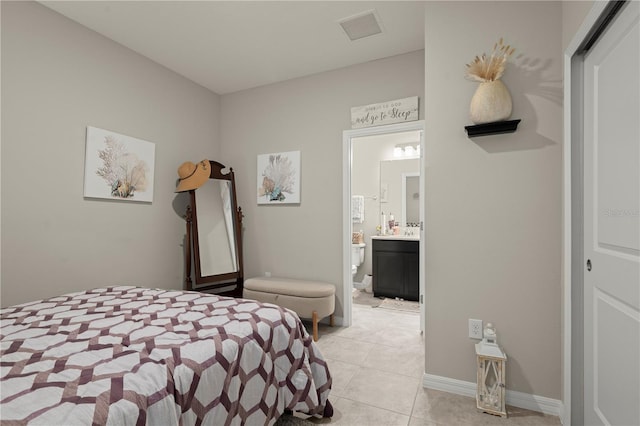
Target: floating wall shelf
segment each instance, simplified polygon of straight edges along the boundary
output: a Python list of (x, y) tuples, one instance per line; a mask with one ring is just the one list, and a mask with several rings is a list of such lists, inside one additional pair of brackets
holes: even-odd
[(483, 136), (488, 135), (495, 134), (510, 133), (515, 132), (519, 123), (522, 119), (516, 119), (518, 120), (501, 121), (481, 124), (468, 126), (464, 126), (467, 132), (469, 137)]

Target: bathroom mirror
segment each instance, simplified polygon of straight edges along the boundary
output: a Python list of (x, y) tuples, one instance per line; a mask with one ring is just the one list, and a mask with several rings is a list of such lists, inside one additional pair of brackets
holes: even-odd
[[(386, 160), (380, 161), (380, 210), (387, 218), (392, 214), (401, 227), (412, 226), (419, 226), (419, 192), (420, 158), (413, 158), (411, 159), (402, 159)], [(417, 199), (414, 199), (414, 194), (418, 194)]]
[[(241, 231), (242, 213), (237, 204), (233, 168), (226, 174), (221, 173), (225, 166), (215, 161), (210, 161), (211, 169), (209, 180), (195, 190), (190, 191), (190, 204), (187, 214), (187, 238), (188, 242), (186, 285), (187, 289), (237, 297), (242, 297), (243, 274), (242, 269)], [(191, 257), (195, 266), (195, 284), (191, 279)], [(192, 246), (193, 256), (189, 253)]]

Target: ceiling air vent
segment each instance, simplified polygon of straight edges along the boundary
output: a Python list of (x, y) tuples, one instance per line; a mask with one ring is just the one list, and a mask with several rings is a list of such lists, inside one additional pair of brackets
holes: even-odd
[(376, 10), (371, 10), (356, 15), (345, 18), (339, 21), (338, 22), (346, 33), (350, 40), (354, 41), (363, 38), (382, 33), (382, 28)]

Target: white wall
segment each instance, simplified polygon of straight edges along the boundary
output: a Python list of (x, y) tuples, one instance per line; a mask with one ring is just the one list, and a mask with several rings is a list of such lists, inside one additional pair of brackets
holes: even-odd
[[(361, 224), (353, 223), (353, 231), (362, 230), (364, 234), (365, 250), (364, 262), (359, 266), (354, 282), (362, 282), (366, 274), (372, 274), (372, 236), (377, 234), (376, 227), (381, 224), (380, 195), (379, 189), (380, 179), (380, 160), (392, 158), (394, 142), (386, 137), (361, 137), (352, 140), (352, 195), (365, 195), (365, 221)], [(374, 201), (373, 196), (377, 197)]]
[[(279, 276), (327, 281), (336, 285), (336, 316), (343, 316), (342, 251), (342, 131), (350, 129), (350, 107), (413, 96), (421, 97), (420, 115), (423, 116), (424, 70), (424, 51), (418, 51), (342, 69), (222, 96), (221, 101), (221, 156), (236, 172), (239, 204), (245, 213), (244, 226), (244, 256), (246, 277), (262, 275), (267, 271)], [(256, 198), (257, 186), (256, 155), (294, 150), (301, 150), (301, 203), (297, 205), (257, 205)]]
[[(100, 286), (121, 284), (168, 288), (182, 288), (184, 266), (182, 246), (185, 227), (182, 215), (187, 202), (186, 194), (174, 195), (178, 166), (184, 161), (218, 156), (219, 96), (34, 2), (2, 2), (2, 135), (2, 306)], [(100, 201), (83, 199), (84, 158), (86, 126), (95, 126), (156, 143), (154, 202), (148, 203)]]
[[(508, 354), (506, 389), (558, 399), (561, 391), (561, 250), (562, 47), (561, 4), (557, 2), (426, 2), (425, 25), (425, 116), (427, 120), (425, 136), (427, 166), (426, 173), (426, 373), (475, 383), (474, 341), (468, 338), (467, 319), (475, 318), (496, 324), (499, 341)], [(500, 36), (517, 49), (503, 80), (511, 92), (514, 104), (512, 117), (523, 119), (516, 133), (469, 139), (463, 126), (471, 124), (468, 115), (469, 103), (477, 84), (464, 79), (464, 65), (483, 52), (489, 52)]]

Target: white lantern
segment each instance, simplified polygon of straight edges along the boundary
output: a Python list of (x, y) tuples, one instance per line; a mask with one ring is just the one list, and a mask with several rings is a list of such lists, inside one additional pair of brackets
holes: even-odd
[(475, 345), (477, 360), (477, 390), (476, 394), (477, 408), (487, 413), (507, 417), (505, 400), (506, 388), (505, 390), (506, 374), (506, 355), (497, 344), (497, 336), (491, 322), (484, 328), (484, 337), (481, 342)]

